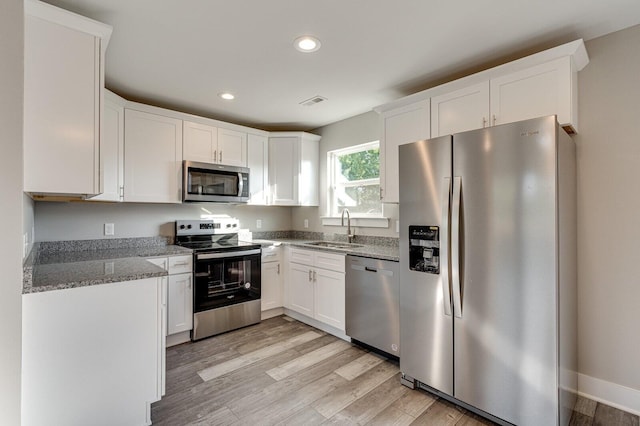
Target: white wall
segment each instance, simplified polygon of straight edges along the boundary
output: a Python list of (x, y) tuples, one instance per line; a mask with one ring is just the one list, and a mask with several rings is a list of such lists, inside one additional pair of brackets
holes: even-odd
[[(635, 396), (634, 410), (640, 413), (640, 280), (637, 269), (640, 263), (640, 224), (638, 220), (640, 209), (640, 70), (640, 25), (595, 39), (586, 43), (591, 62), (579, 75), (579, 112), (580, 134), (573, 138), (577, 142), (578, 168), (578, 261), (579, 303), (579, 369), (582, 375), (580, 384), (581, 390), (594, 394), (604, 392), (603, 399), (612, 392), (620, 391)], [(609, 386), (611, 383), (637, 390), (632, 392)]]
[[(293, 229), (297, 230), (333, 233), (346, 233), (344, 228), (333, 226), (323, 226), (320, 222), (320, 217), (327, 215), (327, 152), (332, 150), (369, 142), (379, 140), (381, 127), (378, 114), (372, 111), (347, 119), (313, 130), (312, 133), (321, 135), (319, 159), (320, 207), (292, 207)], [(378, 228), (356, 228), (355, 235), (374, 235), (390, 237), (399, 237), (395, 230), (395, 222), (398, 218), (398, 210), (397, 205), (384, 205), (384, 215), (390, 219), (390, 225), (388, 229)], [(309, 229), (304, 228), (304, 219), (309, 219)]]
[[(71, 202), (50, 202), (40, 201), (35, 203), (35, 225), (36, 241), (96, 239), (104, 238), (104, 223), (115, 223), (115, 238), (162, 236), (174, 236), (174, 220), (199, 219), (201, 214), (207, 214), (207, 210), (214, 214), (226, 214), (239, 219), (241, 227), (256, 231), (274, 231), (291, 229), (291, 209), (287, 207), (265, 207), (208, 203), (196, 204), (159, 204), (125, 203)], [(257, 219), (262, 219), (262, 228), (258, 229), (255, 224)]]
[(0, 7), (0, 127), (2, 153), (0, 157), (0, 197), (2, 204), (0, 217), (5, 224), (0, 252), (0, 268), (2, 275), (0, 287), (0, 425), (20, 425), (21, 363), (21, 314), (23, 203), (22, 186), (23, 178), (22, 163), (23, 76), (23, 0), (1, 0)]

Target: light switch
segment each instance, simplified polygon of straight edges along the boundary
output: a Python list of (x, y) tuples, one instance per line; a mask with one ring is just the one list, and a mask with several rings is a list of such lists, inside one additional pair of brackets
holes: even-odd
[(309, 227), (309, 223), (308, 219), (304, 219), (304, 228), (308, 228)]
[(261, 219), (257, 219), (256, 222), (256, 228), (260, 229), (261, 227), (262, 229), (262, 221)]
[(113, 236), (114, 234), (114, 224), (112, 223), (105, 223), (104, 226), (104, 235), (107, 236)]

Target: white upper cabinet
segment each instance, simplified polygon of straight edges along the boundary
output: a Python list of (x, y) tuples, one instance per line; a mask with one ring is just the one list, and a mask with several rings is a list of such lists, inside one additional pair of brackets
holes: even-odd
[(564, 57), (500, 77), (492, 79), (490, 83), (491, 115), (492, 125), (503, 124), (527, 119), (556, 114), (559, 123), (564, 127), (572, 128), (577, 131), (577, 98), (573, 97), (577, 83), (577, 73), (572, 68), (570, 57)]
[(102, 112), (101, 129), (101, 147), (100, 158), (102, 178), (102, 194), (92, 198), (91, 200), (104, 201), (123, 201), (124, 197), (124, 107), (126, 101), (113, 93), (105, 89), (104, 92), (104, 107)]
[(220, 128), (204, 124), (188, 121), (184, 121), (184, 149), (183, 156), (185, 160), (229, 165), (247, 167), (247, 134), (242, 132)]
[(125, 173), (124, 200), (130, 202), (181, 203), (182, 164), (182, 120), (130, 109), (125, 109)]
[(489, 84), (486, 82), (481, 83), (431, 98), (431, 131), (432, 137), (436, 137), (484, 127), (488, 126), (490, 118), (489, 105)]
[(380, 142), (381, 160), (380, 172), (381, 200), (388, 203), (395, 203), (399, 202), (398, 161), (398, 146), (431, 137), (430, 126), (430, 102), (427, 100), (383, 112), (382, 117), (382, 138)]
[(269, 192), (268, 177), (268, 138), (265, 136), (257, 135), (249, 133), (247, 141), (247, 166), (250, 170), (249, 180), (250, 194), (249, 204), (258, 205), (267, 205)]
[(566, 44), (408, 96), (375, 109), (381, 116), (381, 198), (383, 202), (398, 203), (398, 145), (424, 139), (549, 115), (557, 115), (559, 124), (569, 133), (578, 132), (577, 89), (577, 73), (588, 64), (588, 56), (582, 39)]
[(223, 128), (218, 128), (218, 143), (217, 162), (221, 164), (245, 167), (247, 166), (247, 133)]
[(217, 161), (214, 157), (214, 150), (217, 154), (218, 129), (215, 127), (188, 121), (183, 121), (183, 159), (188, 161), (209, 162), (211, 163)]
[(111, 32), (111, 27), (41, 2), (29, 0), (25, 2), (24, 117), (24, 191), (36, 194), (90, 196), (100, 193), (100, 129), (101, 91), (104, 84), (104, 55)]
[(276, 132), (269, 135), (269, 171), (268, 175), (270, 191), (270, 204), (279, 205), (318, 206), (318, 182), (319, 136), (307, 133), (297, 132)]

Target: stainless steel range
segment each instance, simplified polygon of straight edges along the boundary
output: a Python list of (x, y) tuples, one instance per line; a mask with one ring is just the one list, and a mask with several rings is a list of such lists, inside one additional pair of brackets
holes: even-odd
[(193, 250), (193, 263), (194, 295), (193, 299), (194, 325), (191, 337), (194, 341), (235, 329), (260, 322), (261, 310), (261, 248), (259, 244), (238, 241), (237, 233), (239, 225), (237, 219), (229, 218), (216, 218), (201, 220), (176, 221), (176, 244)]

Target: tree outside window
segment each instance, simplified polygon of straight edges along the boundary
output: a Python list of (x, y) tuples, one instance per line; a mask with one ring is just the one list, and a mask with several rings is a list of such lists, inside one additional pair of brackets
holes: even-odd
[(380, 199), (380, 174), (379, 141), (368, 143), (328, 152), (328, 163), (329, 191), (328, 197), (329, 203), (329, 216), (339, 216), (344, 208), (348, 208), (351, 213), (361, 216), (382, 216), (382, 205)]

